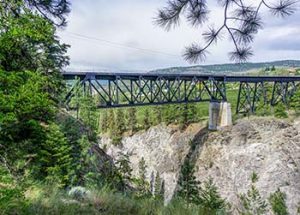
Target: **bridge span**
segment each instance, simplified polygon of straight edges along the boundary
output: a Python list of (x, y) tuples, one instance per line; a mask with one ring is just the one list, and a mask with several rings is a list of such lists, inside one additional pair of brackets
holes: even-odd
[(287, 106), (290, 99), (300, 87), (300, 76), (266, 76), (234, 75), (194, 74), (181, 74), (133, 73), (83, 73), (67, 72), (62, 74), (68, 85), (68, 92), (65, 99), (65, 104), (67, 108), (72, 108), (70, 104), (73, 97), (79, 92), (88, 95), (98, 96), (99, 100), (98, 108), (128, 107), (133, 106), (170, 104), (181, 103), (204, 102), (210, 102), (210, 119), (214, 125), (211, 128), (218, 126), (216, 124), (230, 124), (231, 120), (231, 108), (227, 101), (227, 88), (232, 88), (236, 87), (237, 92), (237, 100), (236, 113), (241, 114), (250, 113), (254, 113), (259, 103), (268, 104), (274, 106), (281, 102)]

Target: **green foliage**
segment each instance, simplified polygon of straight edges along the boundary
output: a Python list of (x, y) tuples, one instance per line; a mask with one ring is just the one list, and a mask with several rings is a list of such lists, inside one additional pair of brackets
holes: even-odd
[(280, 103), (276, 105), (274, 109), (274, 113), (275, 117), (280, 118), (287, 118), (288, 116), (287, 112), (286, 111), (286, 107), (281, 103)]
[(108, 132), (109, 126), (108, 118), (108, 114), (106, 110), (105, 110), (101, 112), (101, 119), (100, 123), (101, 122), (100, 126), (101, 130), (101, 133), (105, 133)]
[(300, 115), (300, 89), (298, 89), (291, 99), (290, 103), (290, 107), (295, 111), (297, 115)]
[(60, 129), (55, 123), (51, 123), (47, 129), (46, 138), (45, 142), (43, 142), (39, 155), (39, 163), (41, 166), (41, 174), (45, 175), (45, 179), (51, 183), (61, 184), (59, 185), (65, 186), (70, 183), (71, 176), (71, 172), (70, 168), (72, 163), (71, 152), (71, 147), (68, 143), (66, 139)]
[(122, 180), (126, 183), (127, 183), (131, 182), (132, 178), (132, 170), (129, 158), (129, 155), (124, 153), (120, 152), (118, 156), (118, 160), (115, 162), (116, 168), (117, 166), (117, 171), (121, 174)]
[(239, 198), (241, 202), (241, 209), (239, 210), (241, 215), (262, 215), (266, 213), (267, 211), (267, 206), (268, 206), (265, 200), (264, 201), (254, 184), (258, 179), (258, 177), (257, 175), (253, 176), (253, 174), (252, 173), (251, 180), (252, 178), (252, 183), (251, 187), (247, 192), (246, 194), (241, 194), (240, 193)]
[(257, 182), (259, 178), (257, 173), (255, 172), (254, 171), (251, 175), (251, 181), (252, 183), (256, 183)]
[(188, 204), (195, 203), (193, 204), (198, 204), (199, 202), (199, 187), (200, 183), (196, 178), (194, 175), (194, 167), (189, 160), (185, 160), (185, 161), (181, 169), (181, 172), (179, 177), (179, 181), (178, 186), (179, 184), (179, 189), (177, 192), (177, 196), (183, 199)]
[(154, 197), (158, 200), (163, 201), (164, 199), (164, 182), (161, 178), (159, 173), (158, 171), (155, 178), (154, 191)]
[(128, 129), (133, 133), (137, 131), (137, 117), (136, 108), (132, 107), (128, 108)]
[(272, 210), (275, 215), (287, 215), (289, 214), (288, 211), (285, 201), (286, 199), (286, 194), (280, 191), (280, 189), (278, 189), (278, 190), (270, 195), (268, 200), (271, 206)]
[(79, 98), (79, 117), (84, 123), (87, 126), (91, 129), (91, 132), (96, 132), (98, 129), (98, 122), (99, 116), (96, 110), (97, 110), (96, 103), (95, 105), (95, 101), (91, 96), (87, 96), (85, 95)]
[(148, 108), (146, 108), (144, 113), (143, 124), (144, 129), (147, 130), (149, 129), (151, 125), (150, 118), (150, 113)]
[(209, 180), (204, 182), (204, 184), (201, 188), (199, 194), (199, 200), (200, 204), (207, 214), (212, 213), (216, 211), (225, 212), (227, 207), (228, 206), (226, 202), (220, 195), (217, 190), (217, 188), (214, 184), (212, 179), (210, 178)]

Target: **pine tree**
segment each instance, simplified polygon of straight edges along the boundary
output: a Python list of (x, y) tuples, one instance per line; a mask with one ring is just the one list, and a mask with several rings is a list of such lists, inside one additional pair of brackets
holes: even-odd
[(101, 133), (106, 133), (108, 131), (109, 127), (109, 121), (108, 114), (106, 110), (105, 110), (101, 112), (101, 119), (100, 123), (101, 121), (100, 127), (101, 129)]
[(275, 215), (288, 215), (288, 208), (287, 208), (285, 200), (286, 200), (286, 194), (280, 191), (279, 187), (278, 190), (270, 195), (269, 200), (269, 202), (271, 206), (272, 210)]
[(122, 135), (125, 130), (126, 130), (125, 125), (125, 117), (123, 109), (119, 108), (117, 111), (116, 121), (117, 127), (117, 131), (118, 135)]
[(59, 126), (53, 123), (49, 125), (47, 134), (45, 142), (43, 142), (39, 157), (40, 157), (40, 164), (43, 168), (42, 169), (46, 177), (46, 179), (52, 183), (56, 183), (62, 186), (66, 185), (70, 182), (71, 174), (72, 161), (71, 154), (71, 147), (68, 143), (64, 135), (60, 130)]
[(133, 133), (135, 133), (137, 130), (137, 123), (136, 108), (132, 107), (131, 107), (129, 108), (128, 109), (128, 129)]
[(252, 182), (250, 190), (248, 190), (246, 194), (241, 194), (240, 193), (239, 198), (241, 202), (241, 208), (239, 211), (241, 215), (251, 215), (253, 214), (258, 215), (262, 215), (266, 213), (267, 209), (267, 205), (266, 201), (262, 198), (259, 192), (255, 186), (255, 182), (259, 180), (258, 179), (257, 173), (255, 177), (253, 177), (253, 172), (252, 175), (251, 180)]
[(299, 88), (293, 96), (292, 96), (290, 104), (290, 107), (295, 110), (296, 114), (299, 115), (300, 115), (300, 90)]
[(111, 135), (112, 133), (116, 127), (116, 123), (115, 114), (113, 109), (110, 109), (108, 113), (108, 126), (110, 133)]
[(145, 108), (144, 114), (143, 117), (143, 126), (145, 130), (148, 130), (149, 129), (151, 125), (150, 118), (150, 113), (148, 108)]
[(129, 183), (132, 179), (132, 171), (133, 171), (130, 164), (129, 155), (124, 153), (120, 152), (118, 156), (118, 159), (115, 164), (116, 164), (117, 168), (118, 168), (118, 172), (121, 174), (122, 178), (122, 179), (125, 183)]
[(139, 190), (139, 195), (142, 196), (149, 195), (150, 191), (149, 188), (149, 184), (146, 180), (146, 168), (147, 168), (144, 157), (142, 157), (142, 158), (139, 162), (139, 178), (138, 182)]
[(214, 184), (212, 178), (208, 179), (210, 180), (204, 182), (204, 186), (202, 187), (201, 187), (199, 195), (200, 200), (200, 204), (208, 213), (210, 212), (211, 213), (217, 211), (221, 211), (221, 210), (225, 211), (227, 205), (226, 204), (225, 200), (221, 198), (220, 194), (218, 193), (217, 188)]
[(279, 105), (278, 103), (276, 107), (275, 105), (274, 113), (275, 117), (280, 118), (287, 118), (288, 116), (287, 112), (286, 111), (286, 107), (281, 103), (279, 103)]
[(197, 107), (195, 103), (190, 103), (192, 104), (188, 104), (187, 109), (188, 107), (188, 114), (187, 119), (189, 124), (190, 123), (197, 122), (198, 120), (198, 118)]
[(79, 115), (80, 119), (88, 126), (93, 130), (91, 131), (97, 131), (98, 127), (97, 128), (98, 123), (97, 119), (99, 119), (99, 117), (97, 113), (97, 110), (95, 102), (92, 96), (84, 96), (80, 98)]
[(160, 176), (159, 172), (156, 173), (155, 181), (154, 190), (154, 194), (155, 198), (160, 198), (160, 194), (162, 182)]
[(194, 167), (190, 162), (189, 160), (185, 160), (185, 161), (182, 167), (179, 179), (179, 190), (177, 191), (177, 195), (185, 201), (188, 205), (192, 203), (197, 204), (199, 203), (199, 187), (200, 183), (196, 178), (194, 175)]
[(157, 125), (162, 123), (163, 119), (163, 114), (162, 107), (160, 106), (155, 106), (154, 111), (155, 120), (153, 120), (154, 124), (152, 125)]

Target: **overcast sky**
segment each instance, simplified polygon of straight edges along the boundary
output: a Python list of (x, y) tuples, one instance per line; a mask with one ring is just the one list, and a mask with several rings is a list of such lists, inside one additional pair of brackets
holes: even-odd
[[(112, 1), (104, 0), (72, 0), (71, 12), (68, 18), (68, 26), (58, 33), (62, 41), (72, 46), (67, 53), (71, 59), (71, 64), (68, 69), (90, 69), (99, 70), (103, 69), (114, 70), (150, 70), (160, 68), (178, 66), (185, 66), (189, 65), (181, 57), (184, 48), (194, 42), (201, 42), (201, 34), (206, 29), (198, 28), (196, 29), (191, 27), (182, 19), (181, 25), (177, 28), (168, 32), (153, 24), (153, 19), (157, 13), (157, 10), (165, 6), (166, 0), (116, 0)], [(274, 17), (264, 10), (265, 25), (264, 29), (258, 34), (253, 45), (254, 55), (251, 60), (254, 62), (288, 59), (300, 59), (300, 10), (292, 16), (285, 19)], [(225, 35), (217, 45), (210, 48), (210, 54), (204, 64), (228, 63), (228, 52), (234, 48)], [(222, 9), (212, 4), (210, 18), (210, 23), (215, 23), (216, 28), (222, 19)]]

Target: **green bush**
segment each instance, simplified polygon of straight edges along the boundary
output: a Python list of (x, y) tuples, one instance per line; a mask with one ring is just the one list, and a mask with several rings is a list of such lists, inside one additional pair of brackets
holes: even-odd
[(271, 206), (272, 210), (275, 215), (288, 215), (288, 210), (285, 202), (286, 198), (286, 194), (280, 191), (280, 189), (279, 188), (276, 192), (272, 193), (269, 197), (269, 202)]

